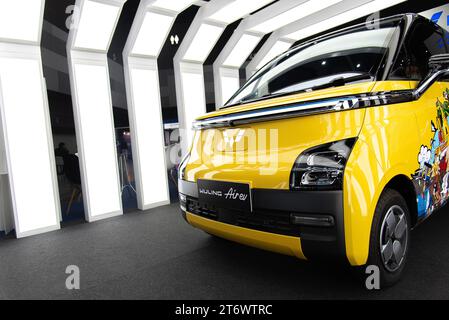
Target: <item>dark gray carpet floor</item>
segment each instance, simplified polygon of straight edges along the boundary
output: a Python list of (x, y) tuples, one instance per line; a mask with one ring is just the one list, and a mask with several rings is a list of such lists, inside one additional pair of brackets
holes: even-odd
[[(59, 231), (24, 239), (0, 239), (0, 299), (335, 299), (390, 299), (434, 299), (449, 298), (449, 211), (447, 207), (439, 212), (413, 232), (412, 249), (404, 280), (396, 286), (382, 292), (368, 292), (352, 273), (332, 265), (314, 264), (216, 239), (187, 225), (180, 217), (177, 204), (141, 213), (135, 213), (101, 222), (69, 226)], [(65, 270), (68, 265), (78, 265), (81, 272), (81, 291), (68, 291), (65, 287)]]

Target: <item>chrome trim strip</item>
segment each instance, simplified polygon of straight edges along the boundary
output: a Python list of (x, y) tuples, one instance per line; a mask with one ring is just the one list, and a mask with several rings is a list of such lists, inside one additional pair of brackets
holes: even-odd
[(418, 88), (414, 90), (394, 91), (389, 92), (369, 93), (337, 98), (306, 102), (281, 106), (269, 107), (252, 111), (247, 111), (223, 116), (219, 116), (202, 120), (195, 121), (193, 124), (193, 130), (199, 130), (213, 128), (233, 127), (238, 125), (284, 119), (305, 116), (314, 115), (331, 112), (337, 112), (384, 105), (409, 102), (417, 100), (429, 89), (432, 84), (443, 76), (449, 74), (449, 69), (435, 71), (422, 81)]
[(444, 70), (439, 70), (435, 72), (430, 74), (426, 79), (425, 78), (414, 92), (415, 99), (419, 99), (430, 87), (430, 86), (440, 78), (445, 75), (449, 75), (449, 69), (442, 69)]
[(284, 119), (289, 118), (319, 114), (331, 112), (337, 112), (355, 109), (364, 107), (368, 107), (382, 105), (389, 103), (396, 103), (409, 101), (413, 100), (413, 95), (411, 89), (403, 92), (387, 93), (380, 93), (373, 95), (364, 94), (355, 96), (343, 97), (332, 99), (293, 104), (285, 106), (274, 107), (270, 107), (258, 110), (244, 112), (197, 121), (194, 122), (193, 127), (194, 130), (199, 130), (211, 128), (231, 127), (243, 124)]

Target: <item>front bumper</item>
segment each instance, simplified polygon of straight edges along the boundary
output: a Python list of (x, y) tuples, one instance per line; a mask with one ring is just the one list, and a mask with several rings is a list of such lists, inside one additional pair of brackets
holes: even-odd
[[(297, 191), (266, 189), (252, 189), (253, 213), (248, 213), (213, 207), (198, 202), (198, 189), (196, 183), (179, 180), (179, 190), (184, 217), (193, 226), (218, 236), (244, 244), (309, 260), (335, 260), (347, 263), (344, 236), (343, 191)], [(312, 226), (299, 223), (292, 216), (317, 217), (332, 217), (332, 226)]]

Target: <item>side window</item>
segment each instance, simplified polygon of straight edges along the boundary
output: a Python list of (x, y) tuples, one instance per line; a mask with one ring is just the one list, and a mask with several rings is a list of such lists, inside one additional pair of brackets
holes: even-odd
[(419, 21), (414, 25), (409, 33), (390, 76), (390, 79), (416, 80), (418, 81), (423, 79), (429, 72), (428, 63), (431, 56), (438, 54), (449, 53), (448, 45), (445, 33), (441, 28), (434, 24), (427, 21)]

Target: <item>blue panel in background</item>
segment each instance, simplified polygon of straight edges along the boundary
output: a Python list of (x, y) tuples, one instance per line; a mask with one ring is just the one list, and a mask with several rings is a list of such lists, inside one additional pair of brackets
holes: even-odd
[(441, 12), (438, 12), (432, 15), (431, 20), (432, 22), (437, 23), (438, 23), (438, 22), (441, 17), (443, 13), (443, 11), (439, 11)]

